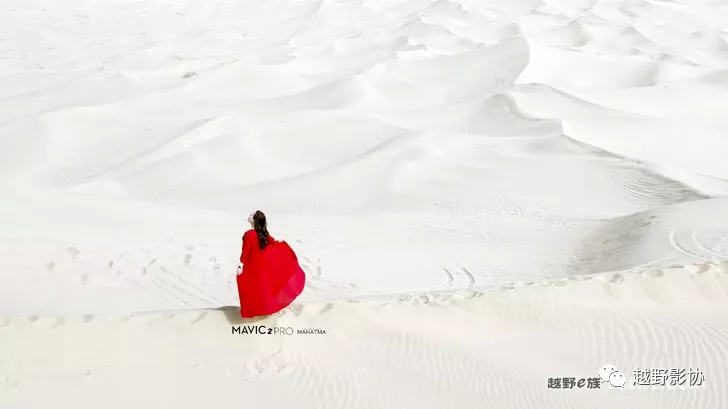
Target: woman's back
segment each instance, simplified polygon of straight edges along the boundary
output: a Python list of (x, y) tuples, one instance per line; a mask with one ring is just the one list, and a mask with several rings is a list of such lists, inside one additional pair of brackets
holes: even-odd
[(242, 250), (240, 258), (242, 265), (241, 273), (236, 277), (241, 308), (241, 317), (246, 318), (276, 313), (287, 306), (303, 291), (305, 284), (305, 274), (298, 263), (296, 254), (285, 241), (277, 241), (268, 232), (265, 216), (261, 211), (257, 211), (248, 218), (253, 228), (245, 232), (242, 238)]
[(267, 237), (265, 249), (261, 249), (260, 242), (257, 231), (254, 229), (250, 229), (243, 234), (242, 241), (243, 241), (240, 262), (244, 265), (254, 259), (272, 243), (274, 239), (269, 233)]

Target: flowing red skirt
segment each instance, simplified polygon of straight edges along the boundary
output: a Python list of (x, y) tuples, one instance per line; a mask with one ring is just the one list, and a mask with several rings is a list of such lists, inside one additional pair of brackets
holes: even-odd
[(273, 314), (287, 307), (302, 293), (305, 283), (305, 274), (299, 265), (295, 252), (285, 241), (271, 243), (243, 266), (242, 273), (237, 276), (237, 283), (241, 309), (241, 317), (248, 318)]

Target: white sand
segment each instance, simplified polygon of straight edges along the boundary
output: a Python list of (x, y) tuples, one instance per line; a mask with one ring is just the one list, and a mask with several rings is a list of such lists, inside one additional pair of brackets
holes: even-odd
[[(182, 0), (5, 0), (0, 7), (0, 408), (107, 407), (193, 408), (237, 405), (320, 408), (724, 408), (728, 403), (728, 41), (728, 4), (719, 1), (513, 0), (296, 1)], [(290, 336), (230, 335), (233, 311), (214, 311), (237, 303), (234, 275), (246, 215), (256, 208), (268, 213), (272, 234), (292, 244), (308, 274), (307, 288), (293, 307), (263, 324), (325, 329), (326, 334)], [(685, 390), (548, 390), (549, 376), (593, 377), (608, 362), (631, 376), (635, 367), (700, 368), (705, 374), (705, 385)], [(502, 288), (529, 282), (539, 283), (510, 291)]]

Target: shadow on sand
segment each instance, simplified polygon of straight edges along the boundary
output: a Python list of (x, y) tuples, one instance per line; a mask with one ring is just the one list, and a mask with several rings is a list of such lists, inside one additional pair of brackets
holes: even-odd
[(240, 315), (240, 308), (233, 306), (227, 306), (217, 309), (223, 312), (227, 321), (232, 325), (237, 325), (257, 323), (265, 320), (271, 316), (262, 316), (251, 318), (242, 318)]

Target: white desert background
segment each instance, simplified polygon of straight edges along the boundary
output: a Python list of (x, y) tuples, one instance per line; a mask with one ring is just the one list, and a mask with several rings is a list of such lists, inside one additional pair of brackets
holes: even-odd
[[(3, 0), (0, 4), (0, 408), (312, 408), (725, 409), (728, 405), (728, 2), (712, 0), (321, 0), (317, 1), (189, 0)], [(240, 321), (235, 276), (247, 215), (258, 208), (268, 215), (270, 234), (292, 245), (308, 277), (305, 291), (287, 310), (261, 320)], [(635, 368), (700, 369), (702, 385), (634, 386)], [(625, 387), (548, 389), (549, 377), (592, 378), (604, 364), (612, 364), (629, 378)], [(232, 325), (261, 325), (324, 330), (325, 334), (232, 335)]]

